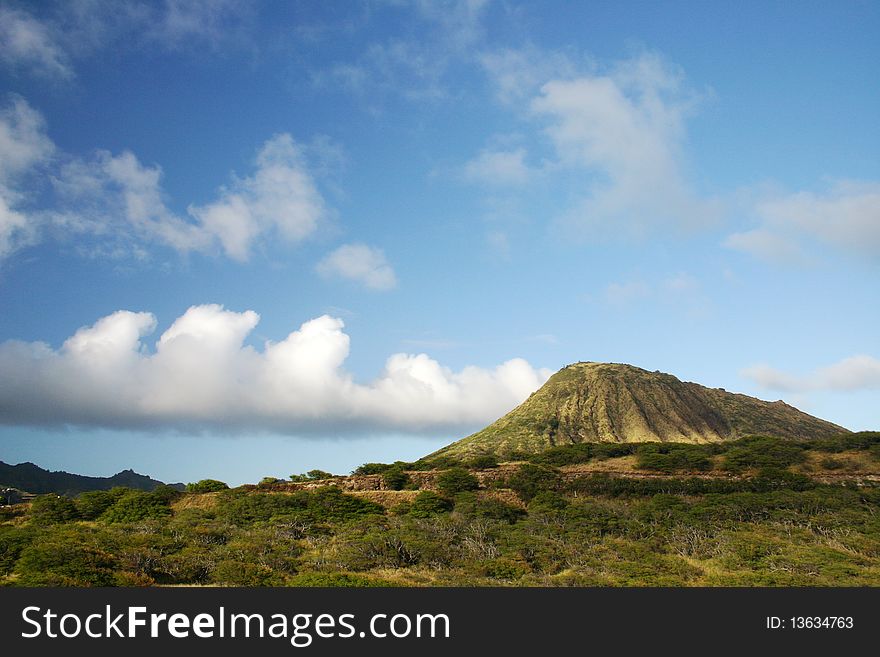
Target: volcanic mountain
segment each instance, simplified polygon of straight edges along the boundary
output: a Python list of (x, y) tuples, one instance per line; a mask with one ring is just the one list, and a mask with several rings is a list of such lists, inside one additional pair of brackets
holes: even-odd
[(807, 440), (848, 433), (847, 429), (807, 414), (781, 401), (769, 402), (681, 380), (670, 374), (651, 372), (626, 364), (583, 362), (564, 367), (519, 406), (489, 426), (430, 455), (463, 457), (486, 453), (501, 455), (517, 451), (535, 453), (557, 445), (586, 442), (644, 442), (655, 441), (701, 443), (726, 441), (750, 435), (768, 435), (795, 440)]

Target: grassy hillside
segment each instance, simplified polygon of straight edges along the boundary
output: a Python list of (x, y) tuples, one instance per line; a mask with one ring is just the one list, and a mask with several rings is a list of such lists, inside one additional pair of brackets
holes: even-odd
[(880, 586), (880, 433), (856, 433), (802, 443), (759, 436), (722, 443), (583, 443), (556, 447), (518, 462), (449, 463), (432, 470), (429, 464), (366, 464), (358, 475), (314, 481), (276, 482), (205, 493), (179, 492), (165, 487), (149, 492), (120, 490), (89, 492), (72, 499), (48, 494), (29, 504), (0, 507), (0, 586), (146, 586), (155, 585), (420, 586), (449, 585), (506, 586), (825, 586)]
[(484, 429), (436, 452), (433, 456), (450, 456), (459, 457), (486, 453), (502, 455), (520, 452), (533, 453), (558, 445), (588, 442), (647, 442), (652, 441), (701, 443), (720, 442), (757, 434), (771, 435), (794, 440), (810, 440), (847, 432), (844, 428), (806, 414), (780, 401), (768, 402), (743, 395), (684, 382), (669, 374), (647, 371), (630, 365), (603, 363), (578, 363), (566, 367), (555, 374), (520, 406)]

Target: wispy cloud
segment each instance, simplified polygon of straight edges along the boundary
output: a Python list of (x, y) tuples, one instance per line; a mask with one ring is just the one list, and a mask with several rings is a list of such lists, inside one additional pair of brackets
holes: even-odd
[(56, 41), (52, 28), (39, 21), (26, 12), (6, 7), (0, 7), (0, 62), (15, 70), (31, 72), (47, 77), (69, 78), (74, 75), (67, 55)]
[(397, 282), (396, 276), (392, 267), (381, 250), (364, 244), (355, 243), (342, 245), (333, 251), (317, 264), (316, 268), (319, 274), (326, 277), (336, 277), (358, 282), (370, 289), (377, 290), (387, 290), (396, 286)]
[(746, 252), (768, 261), (782, 264), (804, 262), (815, 245), (823, 246), (872, 260), (880, 260), (880, 183), (867, 181), (844, 181), (835, 182), (825, 193), (803, 192), (773, 195), (756, 201), (753, 211), (759, 222), (760, 227), (728, 236), (724, 242), (725, 246)]
[(0, 260), (22, 247), (37, 239), (37, 223), (30, 213), (29, 198), (21, 182), (30, 175), (35, 168), (47, 164), (55, 151), (54, 145), (45, 133), (45, 124), (41, 115), (30, 107), (24, 99), (14, 96), (9, 104), (0, 109)]
[(764, 388), (789, 392), (804, 392), (818, 390), (850, 391), (872, 389), (880, 389), (880, 360), (871, 356), (862, 354), (845, 358), (829, 366), (817, 369), (805, 375), (796, 375), (779, 370), (765, 364), (757, 364), (744, 369), (740, 374), (754, 381)]
[(478, 425), (491, 421), (525, 399), (549, 377), (550, 371), (535, 369), (522, 359), (512, 359), (492, 369), (469, 367), (454, 372), (427, 355), (398, 353), (389, 357), (382, 372), (368, 384), (357, 383), (344, 367), (351, 346), (342, 321), (326, 315), (306, 322), (279, 342), (267, 342), (258, 350), (244, 343), (260, 319), (254, 311), (233, 312), (216, 305), (194, 306), (173, 322), (152, 346), (144, 339), (156, 330), (157, 322), (151, 313), (119, 311), (75, 332), (58, 350), (39, 342), (7, 342), (0, 344), (0, 423), (11, 425), (62, 425), (117, 427), (219, 427), (231, 432), (262, 429), (293, 433), (380, 430), (428, 431)]
[[(47, 135), (43, 117), (22, 98), (15, 97), (0, 113), (0, 258), (40, 239), (47, 228), (90, 242), (85, 249), (108, 253), (142, 253), (149, 245), (162, 245), (183, 253), (194, 251), (208, 253), (219, 251), (240, 262), (248, 259), (254, 245), (273, 238), (294, 245), (314, 233), (329, 211), (301, 148), (288, 133), (273, 136), (258, 149), (251, 176), (232, 176), (232, 182), (219, 190), (216, 199), (204, 205), (190, 205), (185, 215), (170, 208), (162, 184), (163, 171), (159, 165), (145, 165), (130, 150), (115, 154), (101, 150), (86, 158), (61, 154)], [(45, 168), (42, 178), (51, 180), (53, 197), (39, 208), (33, 200), (37, 195), (23, 182), (34, 169)]]
[(215, 51), (226, 45), (246, 43), (253, 3), (236, 0), (165, 0), (161, 2), (119, 2), (112, 0), (57, 0), (29, 7), (32, 11), (4, 7), (0, 8), (0, 62), (13, 70), (56, 79), (69, 79), (75, 76), (75, 60), (94, 55), (109, 48), (159, 48), (165, 50), (206, 49)]

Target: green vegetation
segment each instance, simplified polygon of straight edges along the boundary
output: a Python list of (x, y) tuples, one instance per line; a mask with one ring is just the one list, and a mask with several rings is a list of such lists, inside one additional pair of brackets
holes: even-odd
[(463, 492), (476, 490), (479, 486), (479, 482), (476, 477), (463, 467), (456, 467), (447, 470), (437, 477), (437, 486), (444, 494), (451, 497), (459, 493)]
[(478, 472), (461, 463), (428, 472), (415, 471), (416, 464), (367, 464), (365, 474), (383, 478), (383, 489), (346, 493), (335, 485), (303, 490), (254, 486), (197, 492), (160, 487), (149, 493), (125, 488), (84, 493), (74, 498), (45, 494), (0, 516), (0, 586), (136, 586), (159, 585), (311, 586), (855, 586), (880, 586), (880, 487), (871, 483), (880, 466), (873, 456), (880, 444), (880, 433), (862, 433), (798, 443), (758, 436), (723, 444), (565, 445), (518, 463), (489, 463)]
[(197, 482), (187, 484), (186, 487), (187, 492), (196, 493), (201, 493), (216, 492), (227, 489), (230, 487), (224, 482), (212, 479), (204, 479)]
[(323, 480), (333, 478), (334, 474), (321, 470), (315, 469), (303, 474), (294, 474), (290, 475), (290, 480), (293, 482), (301, 482)]
[[(717, 443), (753, 435), (771, 435), (796, 441), (827, 439), (846, 432), (844, 428), (811, 416), (781, 402), (770, 402), (682, 381), (669, 374), (648, 371), (626, 364), (582, 362), (570, 365), (557, 372), (522, 404), (489, 426), (430, 455), (427, 460), (451, 458), (464, 461), (486, 454), (505, 456), (517, 453), (538, 454), (559, 446), (587, 443)], [(565, 456), (577, 457), (576, 449)], [(653, 458), (659, 463), (670, 459)], [(546, 462), (557, 467), (563, 463)]]

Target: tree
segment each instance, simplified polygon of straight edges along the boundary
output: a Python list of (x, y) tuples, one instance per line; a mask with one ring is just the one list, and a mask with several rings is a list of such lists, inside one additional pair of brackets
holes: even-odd
[(459, 493), (479, 489), (479, 483), (478, 479), (465, 469), (460, 467), (455, 467), (444, 472), (437, 477), (437, 486), (444, 494), (450, 497), (454, 496)]
[(416, 518), (424, 518), (451, 511), (453, 507), (453, 503), (449, 500), (431, 491), (422, 491), (414, 499), (410, 507), (409, 514)]
[(68, 522), (79, 518), (79, 513), (74, 502), (69, 498), (53, 494), (36, 497), (31, 505), (30, 514), (32, 521), (42, 524), (48, 524)]
[(401, 469), (393, 468), (385, 471), (382, 475), (383, 484), (387, 490), (402, 490), (410, 481), (409, 475)]
[(528, 502), (540, 492), (554, 490), (559, 486), (560, 478), (556, 470), (549, 468), (532, 464), (523, 464), (508, 478), (507, 483), (508, 487), (515, 491), (523, 501)]
[(194, 483), (188, 483), (186, 486), (187, 491), (194, 493), (201, 493), (216, 492), (230, 488), (227, 484), (221, 481), (213, 479), (204, 479)]
[(126, 494), (103, 513), (100, 519), (105, 522), (116, 523), (137, 522), (149, 518), (157, 518), (170, 515), (171, 511), (166, 502), (150, 493), (139, 491), (133, 491)]

